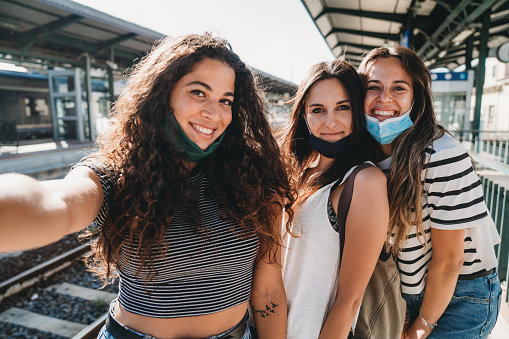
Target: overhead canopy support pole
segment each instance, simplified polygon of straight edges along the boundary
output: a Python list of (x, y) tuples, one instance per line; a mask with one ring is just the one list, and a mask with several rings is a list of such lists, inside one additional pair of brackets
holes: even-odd
[(415, 19), (416, 13), (414, 8), (415, 6), (416, 0), (412, 0), (411, 4), (410, 5), (410, 9), (407, 14), (406, 19), (406, 29), (408, 33), (407, 39), (408, 47), (412, 49), (413, 47), (414, 37)]
[(114, 65), (116, 65), (114, 62), (114, 49), (112, 46), (111, 51), (111, 59), (110, 57), (111, 64), (107, 66), (108, 78), (108, 83), (109, 99), (110, 105), (109, 110), (111, 110), (111, 107), (114, 101), (114, 78), (113, 73)]
[(414, 37), (413, 30), (414, 32), (414, 20), (409, 18), (408, 22), (407, 20), (408, 38), (408, 47), (411, 48), (413, 47)]
[(472, 63), (473, 51), (474, 39), (474, 35), (472, 34), (467, 38), (466, 45), (466, 59), (465, 63), (466, 67), (466, 70), (471, 70), (472, 68)]
[(472, 128), (474, 131), (474, 136), (479, 137), (480, 121), (483, 89), (485, 78), (485, 73), (486, 69), (485, 65), (488, 49), (487, 43), (488, 43), (491, 10), (489, 8), (482, 14), (482, 24), (480, 40), (479, 53), (479, 62), (477, 67), (476, 78), (476, 96), (474, 112), (474, 119), (472, 124)]
[[(95, 117), (93, 113), (93, 110), (91, 106), (92, 98), (91, 99), (92, 94), (91, 83), (91, 60), (90, 56), (87, 52), (85, 55), (85, 77), (84, 81), (86, 88), (86, 103), (87, 111), (83, 113), (88, 115), (88, 120), (90, 132), (89, 136), (90, 140), (94, 141), (96, 137), (95, 132)], [(83, 135), (83, 142), (85, 139), (85, 135)]]
[(19, 44), (24, 47), (24, 52), (28, 52), (38, 40), (70, 25), (83, 19), (83, 17), (78, 15), (70, 15), (70, 16), (51, 22), (48, 24), (34, 28), (21, 34), (16, 38)]

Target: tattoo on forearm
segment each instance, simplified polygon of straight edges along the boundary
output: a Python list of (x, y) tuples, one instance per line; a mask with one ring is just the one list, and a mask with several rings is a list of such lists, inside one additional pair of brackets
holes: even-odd
[(271, 315), (271, 313), (276, 313), (275, 310), (276, 307), (280, 305), (275, 304), (272, 302), (269, 303), (272, 305), (265, 305), (265, 309), (259, 309), (261, 310), (255, 309), (255, 307), (254, 306), (250, 307), (252, 308), (253, 315), (254, 313), (256, 316), (257, 313), (263, 318), (267, 317)]

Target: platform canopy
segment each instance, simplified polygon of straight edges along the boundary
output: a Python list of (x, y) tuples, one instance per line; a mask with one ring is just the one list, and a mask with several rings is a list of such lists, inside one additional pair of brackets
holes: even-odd
[[(71, 67), (83, 67), (86, 56), (93, 67), (105, 69), (109, 67), (121, 71), (125, 70), (141, 59), (152, 47), (153, 43), (165, 35), (126, 21), (69, 0), (0, 0), (0, 59), (13, 61), (19, 63), (35, 63), (51, 68), (56, 66)], [(280, 93), (292, 92), (298, 87), (294, 84), (256, 70), (268, 90)]]
[(0, 52), (4, 57), (31, 62), (46, 63), (50, 65), (69, 65), (78, 66), (83, 64), (83, 58), (87, 53), (90, 57), (93, 67), (106, 68), (109, 61), (113, 63), (122, 70), (133, 65), (133, 61), (143, 56), (151, 47), (155, 40), (162, 38), (162, 34), (125, 21), (71, 1), (43, 0), (0, 0)]
[(496, 47), (509, 40), (509, 1), (504, 0), (382, 0), (301, 0), (332, 51), (336, 57), (346, 59), (357, 65), (365, 52), (385, 44), (407, 43), (417, 51), (430, 69), (440, 67), (455, 68), (479, 56), (479, 49), (483, 28), (487, 30), (488, 40), (487, 44), (490, 49), (490, 56), (495, 56)]

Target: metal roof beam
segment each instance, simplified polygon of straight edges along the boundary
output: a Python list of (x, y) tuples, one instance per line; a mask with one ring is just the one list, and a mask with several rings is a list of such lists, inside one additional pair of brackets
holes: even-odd
[[(30, 59), (35, 59), (31, 61), (38, 64), (39, 62), (35, 60), (43, 60), (52, 62), (56, 64), (69, 64), (81, 67), (83, 63), (83, 60), (64, 56), (57, 57), (46, 54), (41, 54), (36, 52), (28, 53), (21, 51), (6, 49), (0, 46), (0, 54), (7, 54), (12, 56), (17, 57), (21, 60), (27, 61)], [(122, 51), (116, 51), (116, 56), (123, 59), (121, 68), (130, 67), (136, 63), (142, 56), (133, 53)], [(93, 61), (92, 66), (105, 69), (108, 67), (106, 65), (95, 61)]]
[(325, 36), (327, 37), (335, 33), (347, 33), (356, 35), (369, 37), (378, 38), (386, 40), (398, 34), (392, 34), (394, 35), (384, 33), (355, 30), (340, 28), (334, 28)]
[(32, 48), (36, 41), (57, 31), (63, 28), (83, 19), (83, 17), (78, 15), (72, 15), (51, 22), (45, 25), (39, 26), (23, 33), (19, 34), (17, 39), (20, 45), (24, 47), (25, 53)]
[(314, 19), (315, 21), (322, 16), (329, 14), (341, 14), (360, 17), (365, 18), (377, 19), (387, 21), (391, 21), (395, 22), (402, 23), (406, 21), (406, 14), (388, 13), (376, 12), (356, 10), (353, 10), (341, 8), (325, 7), (322, 12), (317, 15)]
[[(437, 55), (440, 51), (439, 47), (445, 48), (447, 44), (470, 24), (479, 17), (489, 8), (500, 0), (478, 0), (477, 2), (470, 0), (462, 0), (451, 12), (444, 21), (434, 32), (418, 51), (418, 54), (426, 61), (431, 59)], [(477, 7), (474, 10), (468, 13), (467, 8), (468, 5)]]
[(354, 56), (363, 56), (367, 53), (363, 52), (361, 53), (349, 51), (345, 51), (345, 52), (341, 54), (346, 54)]
[(349, 43), (339, 42), (331, 49), (335, 49), (336, 48), (344, 45), (362, 49), (369, 50), (371, 50), (379, 47), (381, 46), (374, 46), (359, 44), (353, 43)]
[(129, 34), (122, 35), (107, 41), (102, 42), (97, 45), (97, 50), (96, 54), (102, 53), (105, 50), (119, 43), (134, 37), (138, 35), (134, 33), (127, 33)]
[[(141, 53), (139, 54), (136, 53), (123, 50), (115, 49), (115, 59), (120, 58), (126, 59), (129, 60), (134, 64), (136, 63), (135, 60), (138, 59), (138, 61), (145, 55)], [(149, 49), (145, 52), (149, 52), (151, 50)]]
[(458, 59), (462, 57), (466, 57), (466, 52), (464, 51), (463, 53), (452, 56), (447, 55), (442, 58), (440, 58), (434, 63), (437, 64), (447, 64), (451, 62), (455, 62)]
[[(6, 54), (10, 55), (16, 59), (14, 60), (34, 62), (32, 63), (46, 64), (49, 62), (60, 65), (70, 64), (76, 66), (81, 66), (83, 61), (79, 60), (59, 57), (55, 57), (46, 55), (43, 56), (39, 54), (27, 53), (20, 51), (11, 50), (0, 47), (0, 54)], [(102, 65), (97, 65), (98, 68), (103, 67)], [(43, 62), (38, 62), (43, 59)]]
[[(81, 50), (82, 53), (88, 53), (91, 55), (98, 55), (100, 51), (97, 43), (89, 42), (81, 40), (77, 40), (66, 36), (55, 34), (53, 34), (46, 39), (46, 40), (53, 43), (61, 45), (67, 46)], [(139, 57), (139, 55), (135, 53), (119, 49), (115, 49), (115, 56), (121, 57), (133, 60)]]

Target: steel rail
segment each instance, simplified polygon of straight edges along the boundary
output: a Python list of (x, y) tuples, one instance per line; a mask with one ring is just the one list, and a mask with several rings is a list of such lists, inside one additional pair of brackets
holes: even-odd
[(60, 255), (25, 271), (0, 283), (0, 301), (6, 297), (17, 293), (22, 290), (35, 284), (41, 280), (46, 278), (63, 269), (71, 265), (72, 261), (90, 250), (90, 244), (87, 243), (79, 246), (74, 249)]

